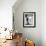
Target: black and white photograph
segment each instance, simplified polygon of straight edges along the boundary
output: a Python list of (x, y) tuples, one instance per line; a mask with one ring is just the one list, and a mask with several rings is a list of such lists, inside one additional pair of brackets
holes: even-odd
[(23, 26), (26, 27), (35, 27), (36, 25), (36, 13), (34, 12), (24, 12), (23, 15)]

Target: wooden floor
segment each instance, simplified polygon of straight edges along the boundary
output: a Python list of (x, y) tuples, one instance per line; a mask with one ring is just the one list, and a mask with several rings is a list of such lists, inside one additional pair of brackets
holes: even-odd
[(6, 42), (2, 43), (0, 46), (16, 46), (15, 41), (15, 39), (11, 40), (6, 40)]

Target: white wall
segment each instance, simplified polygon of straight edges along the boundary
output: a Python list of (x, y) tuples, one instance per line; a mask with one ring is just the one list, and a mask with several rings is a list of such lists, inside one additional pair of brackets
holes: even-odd
[[(41, 33), (40, 35), (40, 27), (41, 29), (40, 24), (40, 18), (41, 20), (40, 13), (41, 9), (40, 11), (41, 7), (41, 1), (39, 0), (22, 0), (24, 1), (20, 4), (22, 5), (19, 5), (19, 6), (14, 13), (15, 17), (15, 29), (19, 31), (17, 32), (21, 32), (25, 35), (22, 37), (26, 37), (24, 38), (28, 37), (27, 38), (35, 41), (36, 46), (42, 46), (40, 45), (41, 43), (40, 39), (41, 41), (40, 37)], [(23, 28), (23, 12), (36, 12), (36, 27), (34, 28)]]
[(41, 34), (42, 46), (46, 46), (46, 0), (42, 0), (41, 5), (41, 23), (40, 21), (41, 25)]
[[(44, 15), (45, 12), (45, 6), (44, 5), (45, 5), (45, 0), (23, 0), (23, 2), (20, 3), (20, 5), (18, 5), (18, 7), (16, 8), (16, 5), (14, 5), (15, 7), (13, 7), (13, 12), (14, 12), (14, 19), (15, 19), (15, 30), (18, 30), (18, 32), (22, 32), (23, 33), (23, 36), (24, 38), (28, 38), (28, 39), (34, 40), (35, 43), (36, 44), (36, 46), (46, 46), (45, 42), (46, 43), (46, 41), (45, 41), (46, 39), (45, 38), (46, 38), (46, 36), (45, 35), (46, 35), (45, 31), (46, 32), (45, 30), (46, 30), (45, 27), (46, 27), (46, 21), (45, 20), (46, 20), (46, 14)], [(23, 12), (36, 12), (36, 27), (35, 28), (23, 28)], [(45, 34), (43, 35), (43, 34)], [(43, 39), (45, 39), (43, 40)], [(17, 4), (17, 3), (16, 3)], [(43, 37), (44, 37), (44, 38)], [(41, 45), (42, 44), (42, 45)]]
[(0, 0), (0, 27), (6, 27), (10, 29), (12, 28), (12, 8), (13, 4), (17, 1), (15, 0)]

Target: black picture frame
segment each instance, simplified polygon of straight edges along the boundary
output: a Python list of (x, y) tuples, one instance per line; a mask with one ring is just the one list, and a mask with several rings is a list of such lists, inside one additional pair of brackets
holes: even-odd
[(36, 12), (23, 12), (23, 27), (32, 27), (32, 28), (36, 27)]

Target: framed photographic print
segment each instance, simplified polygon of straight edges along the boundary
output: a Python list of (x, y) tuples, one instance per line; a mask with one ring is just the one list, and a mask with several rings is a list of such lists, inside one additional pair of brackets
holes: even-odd
[(23, 15), (23, 27), (36, 27), (36, 12), (24, 12)]

